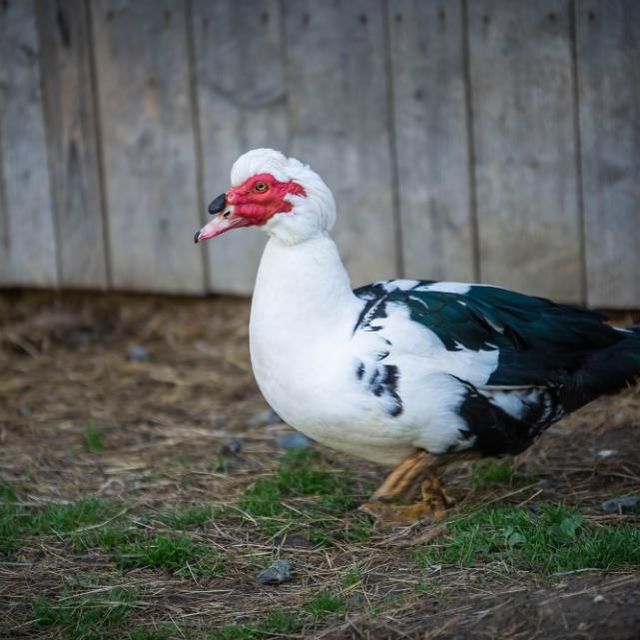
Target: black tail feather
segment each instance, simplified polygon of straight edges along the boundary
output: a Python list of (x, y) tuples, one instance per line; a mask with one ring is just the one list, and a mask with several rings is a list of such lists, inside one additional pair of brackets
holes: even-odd
[(570, 383), (564, 391), (563, 404), (567, 411), (572, 411), (602, 395), (610, 395), (632, 386), (640, 380), (640, 324), (621, 331), (623, 337), (613, 344), (591, 353), (580, 370), (573, 375)]

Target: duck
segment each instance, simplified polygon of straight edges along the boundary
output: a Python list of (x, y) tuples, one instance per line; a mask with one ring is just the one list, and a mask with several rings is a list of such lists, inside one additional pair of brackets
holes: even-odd
[(212, 201), (207, 210), (214, 217), (193, 236), (198, 243), (244, 227), (259, 227), (268, 235), (256, 278), (251, 305), (249, 334), (251, 363), (257, 385), (267, 402), (287, 424), (326, 447), (388, 467), (390, 472), (361, 509), (383, 522), (402, 523), (441, 518), (455, 502), (441, 479), (449, 464), (481, 457), (523, 453), (552, 424), (600, 396), (614, 394), (635, 383), (640, 375), (640, 328), (614, 328), (600, 313), (485, 284), (391, 278), (354, 289), (330, 233), (336, 219), (336, 204), (332, 193), (321, 177), (307, 165), (274, 149), (258, 148), (242, 154), (231, 167), (230, 187)]

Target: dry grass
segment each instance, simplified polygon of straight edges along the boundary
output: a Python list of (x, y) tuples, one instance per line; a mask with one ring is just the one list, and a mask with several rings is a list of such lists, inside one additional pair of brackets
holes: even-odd
[[(465, 464), (451, 471), (447, 480), (460, 501), (448, 529), (423, 523), (399, 529), (380, 529), (352, 508), (380, 480), (383, 470), (324, 450), (293, 465), (297, 486), (283, 472), (276, 436), (289, 430), (284, 424), (259, 424), (254, 418), (266, 408), (251, 377), (247, 347), (248, 302), (229, 298), (201, 300), (87, 294), (7, 293), (0, 300), (0, 463), (9, 550), (0, 563), (0, 632), (11, 638), (214, 638), (242, 640), (273, 637), (357, 638), (634, 638), (640, 623), (640, 566), (619, 565), (608, 571), (581, 571), (548, 575), (505, 553), (469, 562), (432, 562), (424, 551), (446, 547), (464, 516), (502, 504), (524, 512), (548, 503), (581, 513), (584, 532), (623, 526), (638, 529), (638, 515), (604, 515), (599, 503), (610, 496), (640, 493), (640, 393), (632, 392), (596, 403), (555, 427), (518, 460), (482, 470)], [(294, 580), (278, 587), (258, 585), (257, 573), (279, 557), (291, 561)]]

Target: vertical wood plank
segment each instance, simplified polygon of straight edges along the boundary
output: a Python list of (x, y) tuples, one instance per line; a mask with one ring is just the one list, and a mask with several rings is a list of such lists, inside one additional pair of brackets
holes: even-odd
[(576, 3), (578, 84), (580, 100), (580, 119), (585, 225), (588, 301), (591, 306), (630, 308), (640, 308), (640, 4), (635, 0), (611, 0), (606, 3), (587, 0)]
[(290, 124), (290, 151), (295, 157), (311, 165), (325, 180), (334, 193), (338, 206), (338, 221), (334, 234), (347, 268), (355, 284), (392, 276), (397, 271), (396, 230), (393, 202), (393, 170), (390, 151), (387, 69), (385, 55), (385, 27), (384, 6), (380, 0), (333, 0), (319, 3), (312, 0), (290, 0), (285, 3), (285, 16)]
[(193, 231), (199, 224), (194, 138), (184, 3), (171, 0), (97, 0), (90, 4), (97, 74), (97, 83), (109, 233), (112, 282), (118, 288), (187, 293), (204, 291), (204, 271), (201, 253), (195, 249), (192, 241)]
[(469, 281), (474, 279), (474, 229), (470, 204), (469, 165), (461, 1), (446, 0), (399, 0), (390, 4), (390, 49), (393, 86), (394, 130), (396, 141), (403, 254), (406, 275), (410, 277)]
[(61, 285), (73, 287), (106, 287), (107, 280), (102, 206), (98, 164), (95, 115), (86, 6), (82, 0), (51, 0), (46, 2), (36, 2), (36, 17), (40, 36), (44, 101), (53, 200), (58, 231), (58, 255)]
[(578, 197), (569, 4), (566, 0), (540, 0), (534, 3), (474, 0), (468, 3), (469, 21), (470, 71), (473, 109), (481, 276), (484, 281), (572, 302), (583, 301), (583, 282), (580, 219)]
[(0, 250), (0, 284), (12, 286), (55, 286), (58, 281), (57, 274), (55, 230), (50, 191), (45, 134), (41, 101), (40, 76), (33, 3), (25, 0), (6, 0), (0, 4), (0, 178), (3, 184), (1, 201), (2, 239)]
[[(193, 42), (196, 65), (199, 123), (203, 171), (202, 200), (206, 205), (216, 196), (228, 188), (231, 165), (243, 153), (252, 148), (268, 147), (286, 151), (287, 139), (286, 92), (282, 46), (282, 19), (279, 2), (275, 0), (246, 0), (240, 3), (230, 0), (211, 2), (207, 0), (194, 0), (192, 14)], [(247, 228), (241, 232), (228, 234), (223, 241), (206, 243), (201, 250), (208, 252), (209, 285), (212, 291), (248, 294), (252, 291), (258, 265), (266, 238), (263, 231)]]

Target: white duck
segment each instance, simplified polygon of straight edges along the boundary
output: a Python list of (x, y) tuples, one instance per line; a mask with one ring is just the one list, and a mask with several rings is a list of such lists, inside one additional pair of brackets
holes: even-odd
[[(250, 334), (251, 361), (257, 383), (267, 401), (288, 424), (328, 447), (396, 468), (364, 507), (371, 513), (386, 520), (406, 521), (428, 515), (438, 518), (451, 502), (434, 471), (459, 457), (522, 452), (550, 424), (600, 395), (617, 391), (640, 375), (640, 336), (635, 329), (621, 330), (607, 326), (600, 315), (494, 287), (446, 282), (395, 280), (376, 283), (353, 291), (336, 247), (329, 234), (336, 218), (335, 199), (319, 175), (297, 160), (270, 149), (256, 149), (243, 154), (232, 166), (230, 188), (211, 203), (208, 211), (216, 216), (194, 236), (197, 243), (238, 227), (259, 226), (270, 236), (260, 263), (251, 307)], [(409, 504), (420, 487), (423, 501)]]

